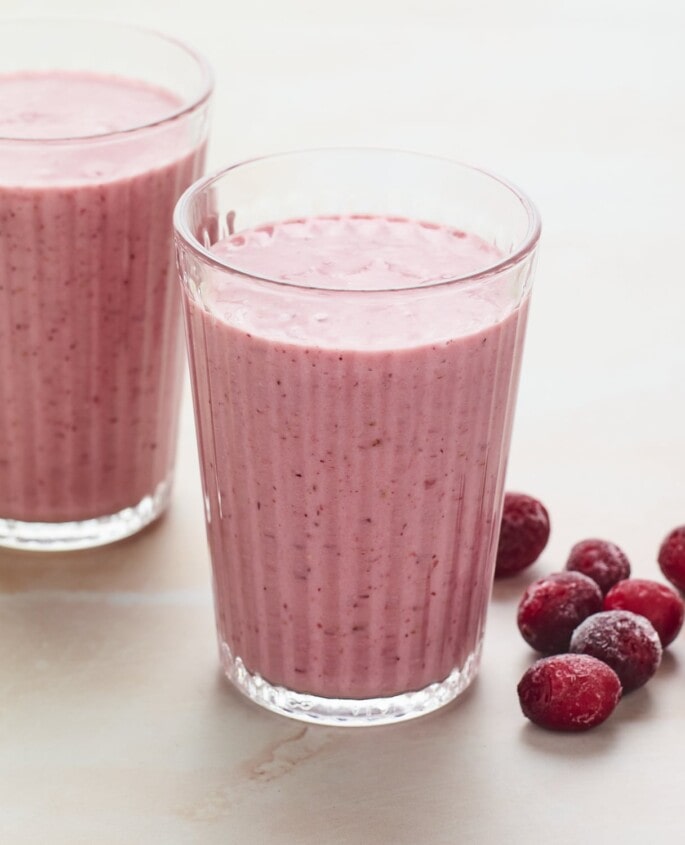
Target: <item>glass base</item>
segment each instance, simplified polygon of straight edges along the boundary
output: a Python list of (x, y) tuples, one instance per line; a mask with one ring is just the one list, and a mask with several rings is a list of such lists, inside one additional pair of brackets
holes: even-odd
[(250, 674), (239, 656), (234, 657), (225, 642), (220, 645), (221, 664), (226, 675), (238, 690), (255, 703), (271, 711), (305, 722), (333, 726), (349, 726), (358, 727), (391, 724), (419, 717), (439, 709), (452, 701), (466, 689), (477, 674), (480, 661), (481, 643), (468, 658), (461, 669), (456, 669), (445, 679), (417, 691), (412, 691), (388, 697), (361, 699), (328, 698), (296, 692), (281, 686), (271, 685), (258, 674)]
[(137, 533), (160, 516), (169, 503), (171, 487), (170, 481), (166, 480), (158, 485), (153, 494), (146, 496), (137, 504), (110, 515), (79, 521), (53, 523), (47, 522), (30, 522), (0, 518), (0, 547), (31, 551), (57, 552), (91, 548), (111, 543)]

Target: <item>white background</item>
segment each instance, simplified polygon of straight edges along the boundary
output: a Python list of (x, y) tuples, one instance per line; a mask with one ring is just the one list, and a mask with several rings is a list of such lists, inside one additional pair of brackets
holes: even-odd
[(351, 734), (309, 729), (266, 715), (243, 703), (216, 678), (209, 587), (189, 399), (184, 408), (177, 492), (170, 519), (134, 542), (58, 563), (0, 552), (0, 709), (0, 840), (10, 843), (393, 843), (543, 843), (677, 841), (683, 830), (680, 746), (685, 740), (685, 634), (649, 687), (626, 698), (612, 722), (583, 737), (555, 736), (523, 725), (513, 688), (532, 656), (514, 630), (516, 598), (531, 577), (562, 566), (571, 543), (588, 535), (612, 538), (628, 551), (636, 575), (656, 576), (656, 549), (666, 531), (685, 520), (685, 292), (684, 288), (685, 6), (677, 2), (628, 0), (483, 0), (348, 0), (344, 2), (268, 0), (119, 0), (115, 3), (0, 0), (0, 17), (48, 15), (96, 17), (141, 23), (183, 38), (209, 57), (217, 78), (209, 168), (281, 149), (351, 144), (401, 147), (466, 160), (501, 173), (525, 189), (541, 209), (544, 230), (507, 485), (541, 496), (554, 521), (551, 544), (531, 575), (496, 587), (481, 678), (458, 705), (414, 725)]

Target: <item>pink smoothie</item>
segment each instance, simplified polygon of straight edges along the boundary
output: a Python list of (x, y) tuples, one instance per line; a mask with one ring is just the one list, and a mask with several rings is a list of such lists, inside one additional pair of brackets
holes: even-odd
[(220, 640), (226, 652), (274, 685), (326, 697), (370, 698), (421, 689), (477, 662), (491, 585), (500, 506), (527, 304), (512, 298), (506, 275), (490, 282), (434, 284), (498, 263), (500, 252), (476, 236), (412, 220), (355, 215), (285, 222), (236, 234), (211, 249), (231, 267), (285, 283), (245, 282), (235, 274), (215, 271), (186, 303), (205, 495)]
[(179, 193), (199, 174), (203, 155), (202, 138), (191, 138), (182, 119), (164, 121), (180, 109), (181, 103), (171, 92), (126, 79), (73, 72), (40, 72), (0, 77), (0, 519), (59, 523), (117, 513), (168, 485), (172, 469), (181, 358), (178, 340), (179, 307), (172, 272), (172, 212)]

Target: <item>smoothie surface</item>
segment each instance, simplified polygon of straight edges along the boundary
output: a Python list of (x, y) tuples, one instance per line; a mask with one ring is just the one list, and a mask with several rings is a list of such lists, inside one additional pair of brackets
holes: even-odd
[(169, 91), (140, 82), (113, 76), (81, 72), (57, 71), (0, 74), (0, 137), (40, 140), (87, 137), (122, 131), (152, 124), (171, 116), (181, 104), (181, 100)]
[(236, 269), (252, 275), (309, 287), (352, 290), (385, 290), (428, 285), (477, 272), (497, 263), (502, 256), (498, 249), (476, 235), (436, 224), (404, 218), (355, 214), (346, 216), (326, 216), (289, 220), (237, 233), (212, 247), (215, 254)]
[(216, 257), (235, 271), (208, 273), (197, 292), (205, 308), (223, 322), (273, 341), (331, 348), (365, 350), (414, 347), (439, 340), (445, 341), (479, 332), (500, 321), (518, 305), (504, 274), (487, 280), (449, 282), (494, 267), (503, 258), (502, 251), (479, 236), (440, 225), (398, 217), (358, 215), (302, 218), (246, 230), (219, 241), (211, 249)]

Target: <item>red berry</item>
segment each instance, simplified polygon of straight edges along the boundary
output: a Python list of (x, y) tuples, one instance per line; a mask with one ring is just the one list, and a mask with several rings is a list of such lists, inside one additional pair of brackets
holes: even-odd
[(547, 511), (540, 501), (527, 495), (519, 493), (505, 493), (495, 572), (495, 578), (512, 576), (536, 561), (547, 544), (550, 533), (550, 521)]
[(540, 659), (525, 672), (517, 688), (521, 708), (525, 716), (537, 725), (551, 730), (566, 731), (581, 731), (589, 729), (605, 721), (614, 710), (620, 699), (622, 692), (619, 678), (611, 668), (595, 658), (583, 655), (565, 654)]
[(663, 648), (673, 641), (681, 629), (685, 613), (685, 605), (679, 595), (669, 587), (654, 581), (643, 579), (632, 579), (619, 582), (604, 597), (604, 610), (627, 610), (645, 617), (651, 622), (659, 637)]
[(616, 583), (629, 577), (631, 569), (629, 560), (623, 551), (615, 544), (611, 542), (597, 539), (586, 539), (573, 546), (566, 564), (567, 570), (580, 572), (590, 577), (597, 583), (604, 594)]
[(644, 617), (625, 610), (613, 610), (595, 614), (581, 623), (573, 634), (570, 646), (572, 652), (593, 656), (606, 663), (617, 673), (625, 693), (644, 685), (655, 673), (661, 661), (662, 649), (658, 635), (649, 620)]
[(523, 637), (530, 646), (538, 651), (549, 654), (567, 651), (573, 630), (587, 617), (602, 610), (603, 597), (600, 589), (594, 581), (581, 573), (571, 572), (564, 572), (547, 576), (530, 584), (524, 593), (518, 607), (517, 621), (519, 629)]
[(685, 592), (685, 526), (680, 526), (669, 533), (661, 545), (658, 557), (658, 562), (665, 577), (682, 592)]

